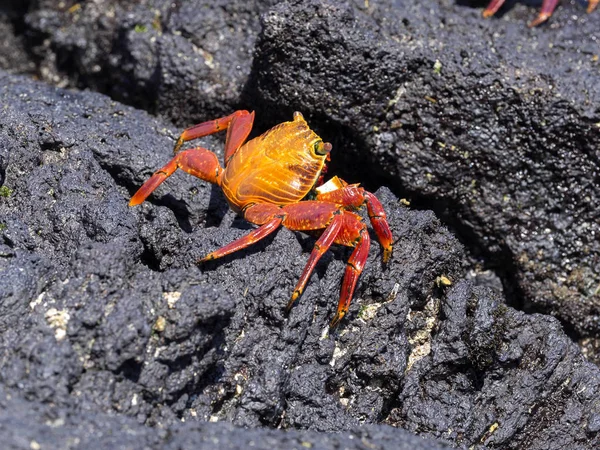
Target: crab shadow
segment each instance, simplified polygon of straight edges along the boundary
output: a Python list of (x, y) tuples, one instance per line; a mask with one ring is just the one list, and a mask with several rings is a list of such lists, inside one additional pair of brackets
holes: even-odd
[(199, 222), (202, 217), (205, 223), (205, 228), (219, 227), (228, 211), (229, 207), (222, 192), (218, 186), (212, 185), (211, 188), (208, 206), (195, 213), (191, 211), (189, 203), (177, 197), (170, 193), (165, 194), (159, 198), (150, 198), (149, 201), (158, 206), (166, 207), (171, 210), (181, 229), (186, 233), (192, 233), (195, 228), (194, 224)]

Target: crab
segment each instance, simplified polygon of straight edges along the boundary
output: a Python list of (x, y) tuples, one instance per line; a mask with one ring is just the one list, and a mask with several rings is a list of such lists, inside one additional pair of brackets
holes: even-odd
[[(295, 111), (292, 121), (281, 123), (258, 137), (246, 142), (252, 127), (255, 114), (241, 109), (228, 116), (198, 124), (183, 131), (174, 147), (174, 158), (150, 177), (131, 198), (129, 206), (140, 205), (163, 182), (178, 169), (219, 186), (232, 209), (250, 222), (259, 226), (245, 236), (205, 256), (198, 263), (213, 260), (245, 248), (264, 238), (282, 226), (294, 231), (302, 231), (319, 235), (287, 306), (288, 312), (301, 295), (319, 259), (334, 243), (354, 248), (347, 262), (336, 313), (330, 324), (330, 329), (336, 327), (347, 312), (359, 277), (365, 264), (370, 248), (369, 232), (361, 217), (354, 211), (365, 205), (373, 229), (383, 249), (383, 263), (387, 264), (392, 253), (392, 236), (383, 206), (375, 195), (356, 184), (348, 184), (336, 176), (322, 185), (322, 173), (333, 146), (322, 140), (308, 125), (301, 113)], [(198, 147), (180, 151), (185, 142), (215, 133), (227, 129), (224, 156), (224, 168), (219, 164), (216, 154), (204, 148)]]
[[(532, 21), (527, 25), (530, 27), (534, 27), (548, 20), (553, 13), (558, 4), (559, 0), (543, 0), (541, 10), (537, 18)], [(493, 16), (500, 8), (504, 4), (505, 0), (492, 0), (482, 14), (486, 18)], [(590, 13), (597, 7), (600, 0), (588, 0), (587, 12)]]

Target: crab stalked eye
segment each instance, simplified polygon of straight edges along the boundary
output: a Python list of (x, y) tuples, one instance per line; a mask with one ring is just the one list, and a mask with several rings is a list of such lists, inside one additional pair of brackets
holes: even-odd
[(314, 150), (317, 155), (321, 155), (322, 156), (327, 154), (331, 151), (332, 147), (333, 146), (329, 143), (324, 143), (324, 142), (320, 140), (315, 142), (314, 146)]

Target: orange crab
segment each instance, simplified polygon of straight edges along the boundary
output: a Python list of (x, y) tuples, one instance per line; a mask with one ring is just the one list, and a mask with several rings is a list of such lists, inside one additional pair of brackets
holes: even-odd
[[(543, 0), (541, 9), (538, 17), (528, 24), (529, 27), (534, 27), (548, 20), (553, 13), (558, 4), (559, 0)], [(482, 14), (486, 18), (493, 16), (500, 8), (504, 4), (505, 0), (492, 0)], [(588, 0), (588, 5), (587, 12), (590, 13), (596, 8), (600, 0)]]
[[(295, 112), (292, 121), (279, 124), (258, 137), (245, 143), (253, 124), (254, 112), (237, 111), (228, 116), (196, 125), (185, 130), (174, 146), (175, 157), (152, 175), (132, 197), (128, 205), (134, 206), (143, 202), (156, 188), (179, 168), (190, 174), (221, 187), (231, 208), (250, 222), (260, 226), (247, 235), (209, 254), (198, 262), (215, 259), (247, 247), (270, 234), (281, 225), (293, 231), (321, 232), (319, 237), (289, 301), (287, 309), (291, 308), (302, 293), (319, 259), (333, 243), (354, 247), (346, 267), (336, 314), (330, 324), (330, 328), (335, 327), (348, 311), (355, 287), (368, 255), (370, 244), (370, 237), (362, 218), (353, 211), (366, 204), (369, 218), (383, 250), (383, 260), (386, 264), (392, 254), (392, 236), (383, 207), (374, 195), (355, 184), (349, 185), (337, 177), (318, 187), (320, 177), (332, 147), (311, 130), (301, 113)], [(184, 142), (211, 134), (227, 129), (224, 157), (225, 168), (221, 167), (214, 153), (202, 147), (179, 151)], [(313, 192), (314, 200), (304, 199)]]

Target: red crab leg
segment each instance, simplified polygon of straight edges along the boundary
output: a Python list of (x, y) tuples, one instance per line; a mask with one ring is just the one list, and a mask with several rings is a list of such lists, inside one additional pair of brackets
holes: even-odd
[(367, 208), (370, 221), (377, 236), (379, 241), (383, 248), (383, 262), (387, 263), (391, 257), (392, 251), (392, 234), (388, 224), (386, 215), (383, 207), (375, 195), (367, 191), (364, 192), (366, 198)]
[(600, 0), (589, 0), (588, 4), (587, 13), (590, 13), (594, 11), (600, 2)]
[(254, 112), (250, 113), (244, 110), (239, 110), (228, 116), (198, 124), (184, 130), (178, 139), (173, 150), (175, 155), (179, 151), (184, 142), (212, 134), (227, 129), (227, 134), (225, 147), (224, 160), (226, 166), (229, 159), (233, 154), (244, 142), (250, 133), (254, 119)]
[(335, 214), (332, 220), (315, 244), (307, 263), (297, 283), (290, 301), (288, 303), (286, 310), (289, 311), (303, 292), (310, 277), (322, 255), (330, 248), (338, 234), (343, 222), (343, 214)]
[(546, 21), (551, 16), (555, 9), (558, 3), (558, 0), (543, 0), (542, 7), (539, 14), (537, 18), (532, 21), (527, 25), (530, 27), (534, 27)]
[(248, 234), (213, 252), (198, 261), (200, 263), (219, 258), (247, 247), (266, 237), (278, 228), (281, 224), (284, 216), (280, 207), (272, 204), (255, 204), (248, 208), (244, 214), (245, 219), (261, 226)]
[(483, 16), (484, 18), (488, 18), (494, 15), (500, 8), (503, 4), (504, 4), (505, 0), (492, 0), (488, 5), (486, 9), (483, 12)]
[(232, 242), (229, 244), (215, 251), (210, 253), (206, 256), (197, 262), (200, 263), (219, 258), (247, 247), (264, 238), (281, 226), (282, 218), (277, 216), (272, 218), (267, 222), (258, 228), (255, 229), (245, 236)]
[(219, 258), (249, 246), (264, 238), (277, 229), (282, 223), (286, 228), (297, 231), (323, 229), (331, 222), (335, 213), (339, 209), (335, 204), (320, 202), (302, 202), (281, 207), (271, 204), (262, 203), (253, 205), (246, 209), (243, 217), (250, 222), (261, 226), (248, 234), (221, 248), (211, 253), (198, 261), (200, 263), (210, 260)]
[(139, 189), (130, 200), (129, 206), (135, 206), (140, 204), (163, 182), (179, 168), (190, 174), (209, 182), (216, 184), (220, 184), (220, 178), (222, 173), (222, 169), (215, 154), (204, 148), (198, 147), (196, 148), (187, 150), (180, 152), (163, 167), (155, 172)]
[(330, 329), (335, 328), (348, 311), (353, 295), (357, 281), (363, 269), (368, 256), (370, 245), (370, 239), (366, 228), (360, 229), (360, 234), (355, 245), (355, 249), (348, 260), (342, 285), (341, 292), (336, 314), (330, 324)]
[(374, 230), (383, 248), (383, 262), (387, 263), (392, 253), (392, 236), (383, 207), (375, 195), (354, 184), (345, 186), (340, 189), (317, 195), (317, 200), (329, 202), (356, 209), (366, 203), (369, 217)]
[(359, 216), (352, 212), (343, 210), (340, 206), (333, 203), (320, 201), (305, 201), (280, 207), (272, 204), (254, 204), (243, 213), (246, 219), (261, 226), (245, 236), (208, 255), (198, 262), (203, 262), (221, 257), (249, 246), (270, 234), (282, 224), (288, 229), (296, 231), (302, 231), (326, 229), (317, 242), (297, 285), (288, 307), (289, 308), (300, 295), (320, 257), (334, 242), (345, 246), (356, 247), (349, 259), (342, 284), (340, 297), (336, 314), (330, 325), (331, 328), (335, 327), (347, 312), (358, 280), (368, 256), (370, 241), (367, 229)]
[[(543, 0), (539, 16), (528, 24), (529, 27), (534, 27), (548, 20), (548, 18), (552, 15), (558, 4), (558, 0)], [(482, 14), (486, 18), (490, 17), (496, 13), (500, 8), (504, 4), (505, 0), (492, 0)], [(600, 0), (589, 0), (587, 12), (592, 12), (596, 7), (599, 1)]]

